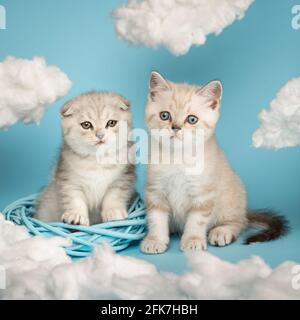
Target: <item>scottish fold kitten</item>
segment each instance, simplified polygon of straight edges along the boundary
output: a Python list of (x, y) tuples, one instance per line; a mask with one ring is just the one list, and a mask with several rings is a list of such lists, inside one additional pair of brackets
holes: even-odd
[(128, 101), (117, 94), (102, 92), (91, 92), (78, 97), (65, 104), (61, 110), (61, 117), (63, 133), (63, 144), (58, 162), (55, 168), (52, 180), (39, 199), (37, 214), (37, 218), (46, 221), (57, 221), (62, 220), (67, 223), (72, 224), (88, 225), (93, 223), (124, 219), (127, 217), (127, 206), (133, 194), (135, 178), (134, 167), (126, 161), (122, 162), (111, 162), (117, 145), (119, 149), (118, 153), (126, 158), (129, 147), (127, 135), (123, 143), (116, 144), (119, 131), (124, 135), (131, 128), (131, 114)]
[(247, 197), (245, 187), (237, 174), (233, 171), (216, 141), (214, 133), (220, 114), (220, 103), (222, 95), (222, 85), (220, 81), (213, 81), (204, 86), (196, 86), (184, 84), (176, 84), (164, 79), (157, 71), (151, 74), (149, 98), (146, 108), (146, 121), (149, 129), (164, 129), (172, 141), (181, 140), (186, 132), (202, 129), (204, 134), (204, 170), (198, 174), (186, 175), (187, 164), (149, 164), (148, 171), (148, 181), (146, 191), (146, 203), (148, 211), (148, 234), (141, 244), (141, 251), (148, 253), (162, 253), (168, 249), (170, 231), (178, 231), (182, 233), (180, 247), (184, 251), (207, 250), (207, 242), (215, 246), (225, 246), (237, 239), (241, 231), (250, 225), (255, 224), (262, 226), (264, 230), (247, 238), (246, 243), (272, 240), (284, 235), (287, 231), (285, 219), (274, 215), (267, 211), (252, 213), (247, 213)]

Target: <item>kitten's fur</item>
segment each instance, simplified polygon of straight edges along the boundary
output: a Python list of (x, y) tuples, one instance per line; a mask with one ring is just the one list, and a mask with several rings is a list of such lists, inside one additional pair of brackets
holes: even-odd
[[(62, 219), (65, 223), (87, 225), (98, 222), (123, 219), (127, 218), (127, 206), (133, 193), (135, 180), (134, 167), (129, 164), (99, 164), (96, 157), (97, 150), (102, 150), (101, 157), (105, 157), (113, 147), (120, 122), (124, 121), (129, 130), (131, 126), (131, 114), (128, 101), (117, 94), (102, 92), (91, 92), (78, 97), (65, 104), (61, 111), (61, 116), (64, 140), (59, 160), (56, 166), (52, 180), (41, 196), (38, 205), (37, 218), (46, 221), (57, 221)], [(92, 125), (92, 129), (85, 129), (80, 125), (88, 120)], [(114, 127), (107, 127), (109, 119), (118, 121)], [(124, 148), (120, 152), (127, 152), (128, 148)]]
[[(241, 231), (247, 227), (249, 223), (258, 223), (266, 227), (264, 231), (248, 239), (249, 242), (272, 240), (286, 233), (287, 229), (283, 218), (273, 215), (268, 212), (258, 215), (247, 215), (247, 207), (246, 190), (240, 179), (233, 171), (216, 141), (214, 135), (215, 128), (219, 118), (222, 92), (222, 84), (218, 81), (213, 81), (203, 87), (184, 84), (176, 84), (166, 80), (158, 72), (152, 72), (150, 83), (150, 90), (146, 112), (146, 121), (149, 129), (168, 129), (171, 138), (180, 139), (186, 130), (204, 129), (205, 150), (204, 157), (204, 171), (199, 175), (185, 175), (185, 164), (180, 165), (150, 164), (148, 170), (148, 183), (146, 193), (146, 201), (148, 212), (148, 234), (141, 244), (141, 250), (146, 253), (161, 253), (168, 249), (170, 229), (182, 232), (181, 247), (183, 251), (205, 250), (207, 246), (207, 235), (210, 244), (220, 246), (228, 245), (238, 237)], [(185, 121), (189, 115), (197, 116), (199, 120), (197, 124), (191, 125)], [(160, 120), (160, 112), (168, 111), (173, 119), (167, 121)], [(172, 130), (172, 126), (178, 129)]]

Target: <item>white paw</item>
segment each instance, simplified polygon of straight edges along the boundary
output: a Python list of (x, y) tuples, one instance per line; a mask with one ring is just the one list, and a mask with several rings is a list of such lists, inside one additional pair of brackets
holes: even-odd
[(224, 246), (228, 245), (237, 239), (235, 235), (229, 227), (225, 226), (220, 226), (212, 229), (209, 233), (208, 239), (210, 244), (216, 246)]
[(128, 218), (128, 213), (126, 209), (118, 208), (110, 208), (112, 209), (107, 209), (102, 211), (102, 221), (105, 222), (113, 221), (118, 220), (123, 220)]
[(168, 243), (152, 237), (147, 237), (141, 242), (140, 246), (140, 250), (144, 253), (149, 254), (157, 254), (165, 252), (168, 248)]
[(64, 223), (76, 225), (83, 225), (88, 226), (90, 225), (89, 218), (87, 215), (83, 214), (67, 212), (65, 212), (62, 217), (62, 220)]
[(186, 252), (195, 251), (200, 251), (207, 250), (207, 240), (199, 237), (186, 237), (181, 239), (180, 247), (182, 251)]

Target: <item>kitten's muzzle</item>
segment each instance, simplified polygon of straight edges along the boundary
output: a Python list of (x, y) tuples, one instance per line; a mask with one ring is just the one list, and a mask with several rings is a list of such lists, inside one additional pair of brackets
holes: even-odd
[(105, 143), (104, 139), (105, 135), (103, 132), (98, 132), (97, 131), (96, 136), (99, 140), (96, 144), (97, 145), (103, 144)]

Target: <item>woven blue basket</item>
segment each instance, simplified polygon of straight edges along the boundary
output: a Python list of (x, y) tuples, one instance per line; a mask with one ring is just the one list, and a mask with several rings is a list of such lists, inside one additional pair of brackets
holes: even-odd
[(141, 240), (145, 235), (146, 224), (145, 215), (146, 211), (143, 202), (138, 195), (128, 210), (128, 219), (124, 220), (109, 222), (91, 226), (85, 226), (69, 225), (61, 222), (47, 223), (41, 221), (33, 218), (35, 210), (37, 195), (33, 195), (19, 200), (13, 203), (4, 209), (3, 213), (6, 219), (18, 225), (24, 225), (28, 230), (31, 235), (43, 236), (48, 237), (59, 236), (71, 239), (73, 244), (65, 248), (67, 254), (73, 258), (80, 258), (89, 256), (95, 246), (107, 241), (113, 247), (115, 251), (120, 251), (128, 247), (132, 241)]

